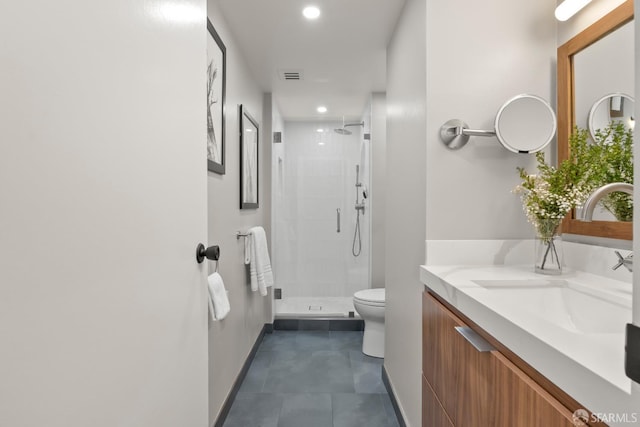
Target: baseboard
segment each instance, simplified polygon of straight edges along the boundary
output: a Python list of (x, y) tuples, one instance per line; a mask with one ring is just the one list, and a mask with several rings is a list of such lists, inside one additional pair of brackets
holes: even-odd
[(226, 399), (214, 424), (214, 427), (222, 427), (228, 415), (232, 405), (243, 381), (245, 378), (251, 364), (264, 337), (265, 333), (273, 333), (274, 324), (265, 324), (259, 334), (232, 387)]
[(364, 321), (360, 319), (347, 318), (343, 319), (324, 319), (280, 318), (274, 320), (273, 326), (275, 330), (282, 330), (295, 331), (299, 330), (314, 331), (364, 331)]
[(400, 427), (408, 427), (404, 417), (401, 409), (397, 401), (393, 387), (390, 381), (384, 365), (382, 367), (382, 377), (383, 383), (387, 391), (389, 396), (392, 403), (393, 408), (399, 423)]

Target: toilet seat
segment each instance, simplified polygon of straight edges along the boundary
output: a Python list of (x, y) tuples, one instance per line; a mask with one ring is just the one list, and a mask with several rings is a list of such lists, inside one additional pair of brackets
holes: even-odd
[(385, 297), (386, 297), (384, 288), (377, 288), (375, 289), (367, 289), (359, 291), (354, 294), (354, 301), (364, 305), (379, 307), (385, 307)]

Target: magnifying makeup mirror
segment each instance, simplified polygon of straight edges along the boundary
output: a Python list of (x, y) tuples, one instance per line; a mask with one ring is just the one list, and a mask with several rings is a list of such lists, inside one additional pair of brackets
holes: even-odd
[(604, 96), (594, 103), (590, 110), (588, 118), (588, 128), (591, 136), (595, 141), (595, 131), (606, 128), (607, 126), (616, 121), (622, 122), (626, 129), (634, 129), (635, 121), (634, 113), (635, 103), (633, 98), (623, 93), (613, 93)]
[(527, 94), (522, 94), (509, 99), (499, 110), (496, 116), (493, 130), (475, 130), (469, 129), (467, 124), (457, 119), (447, 121), (440, 129), (441, 139), (449, 149), (458, 149), (465, 146), (471, 136), (495, 136), (505, 149), (515, 153), (532, 153), (542, 150), (551, 142), (555, 135), (557, 127), (556, 115), (548, 102), (538, 96)]

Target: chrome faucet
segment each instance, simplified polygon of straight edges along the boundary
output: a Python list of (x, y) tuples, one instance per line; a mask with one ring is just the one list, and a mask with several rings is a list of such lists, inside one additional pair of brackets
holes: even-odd
[(623, 266), (630, 272), (634, 271), (633, 270), (633, 253), (628, 254), (625, 258), (618, 251), (614, 251), (618, 258), (618, 262), (616, 265), (612, 267), (612, 271), (617, 269), (621, 266)]
[[(623, 192), (633, 196), (633, 184), (617, 182), (604, 185), (595, 190), (587, 199), (584, 204), (580, 221), (591, 222), (594, 210), (598, 202), (607, 195), (614, 192)], [(628, 271), (633, 272), (633, 252), (625, 257), (623, 257), (618, 251), (614, 251), (618, 258), (618, 263), (611, 268), (615, 270), (621, 266), (624, 266)]]
[(614, 192), (622, 192), (633, 195), (633, 185), (628, 183), (617, 182), (604, 185), (595, 190), (586, 200), (582, 209), (582, 214), (580, 220), (586, 222), (591, 222), (594, 210), (598, 202), (607, 195)]

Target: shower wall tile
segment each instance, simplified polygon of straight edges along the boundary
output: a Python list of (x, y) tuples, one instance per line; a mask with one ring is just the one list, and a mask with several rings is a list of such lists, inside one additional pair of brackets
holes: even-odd
[(316, 179), (310, 180), (305, 183), (305, 188), (310, 194), (323, 195), (332, 195), (337, 193), (336, 189), (342, 186), (341, 180), (341, 176), (321, 176)]

